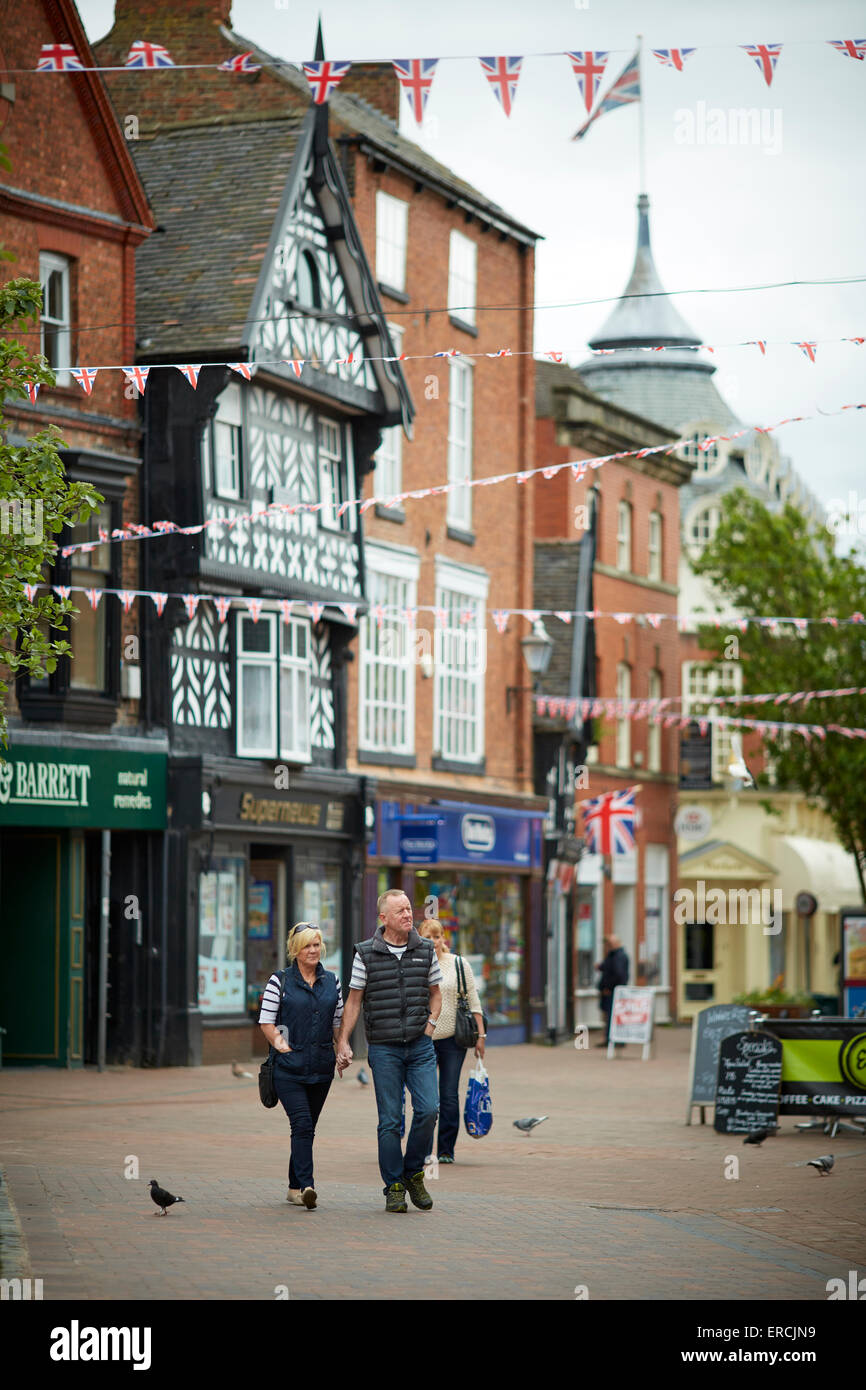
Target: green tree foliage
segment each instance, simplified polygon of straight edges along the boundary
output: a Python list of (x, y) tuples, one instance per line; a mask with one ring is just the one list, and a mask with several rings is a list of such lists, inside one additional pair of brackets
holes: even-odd
[[(844, 618), (866, 611), (866, 571), (857, 552), (837, 556), (830, 533), (818, 530), (791, 504), (774, 513), (742, 488), (724, 496), (717, 533), (693, 565), (742, 616)], [(816, 690), (866, 686), (866, 622), (838, 626), (813, 621), (802, 634), (783, 623), (775, 636), (765, 628), (752, 624), (737, 638), (745, 672), (744, 687), (750, 693)], [(787, 733), (765, 737), (765, 747), (775, 761), (778, 784), (799, 789), (828, 812), (843, 847), (856, 857), (862, 897), (866, 903), (866, 742), (829, 731), (824, 740)], [(775, 706), (729, 705), (742, 717), (789, 723), (866, 728), (866, 696), (857, 695)], [(721, 659), (731, 633), (712, 627), (701, 628), (701, 645)]]
[(2, 412), (5, 402), (27, 396), (26, 384), (54, 385), (54, 375), (41, 355), (32, 355), (14, 335), (24, 323), (37, 322), (41, 306), (41, 286), (23, 277), (0, 286), (0, 742), (8, 745), (8, 718), (6, 699), (12, 680), (26, 672), (39, 678), (54, 670), (59, 656), (71, 652), (68, 642), (53, 635), (53, 630), (67, 631), (67, 616), (77, 611), (72, 603), (42, 590), (30, 601), (24, 586), (43, 583), (57, 551), (56, 537), (66, 526), (83, 523), (104, 499), (87, 484), (68, 482), (58, 450), (66, 444), (54, 425), (29, 437), (24, 444), (10, 445)]

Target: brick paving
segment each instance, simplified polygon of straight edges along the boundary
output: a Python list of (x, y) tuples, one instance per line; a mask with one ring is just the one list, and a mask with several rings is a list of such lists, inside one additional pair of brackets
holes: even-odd
[[(702, 1300), (826, 1300), (826, 1279), (866, 1270), (866, 1140), (853, 1135), (803, 1134), (785, 1117), (781, 1134), (755, 1150), (701, 1125), (685, 1126), (689, 1030), (661, 1030), (651, 1062), (630, 1048), (609, 1062), (601, 1049), (492, 1048), (488, 1055), (494, 1106), (494, 1129), (482, 1142), (460, 1135), (456, 1162), (429, 1183), (434, 1211), (386, 1215), (376, 1160), (375, 1096), (349, 1073), (333, 1086), (316, 1135), (316, 1178), (321, 1207), (312, 1213), (285, 1204), (288, 1124), (281, 1107), (269, 1113), (260, 1106), (254, 1081), (234, 1079), (227, 1064), (196, 1069), (83, 1071), (11, 1070), (0, 1071), (0, 1197), (11, 1194), (13, 1217), (0, 1218), (1, 1274), (42, 1277), (44, 1299), (273, 1299), (282, 1285), (292, 1300), (425, 1298), (574, 1300), (576, 1285), (586, 1285), (591, 1299)], [(152, 1177), (186, 1200), (164, 1217), (156, 1215), (146, 1184)], [(513, 1129), (510, 1121), (530, 1113), (550, 1116), (528, 1139)], [(836, 1167), (826, 1179), (803, 1164), (824, 1151), (836, 1154)], [(739, 1180), (724, 1178), (728, 1154), (739, 1160)], [(135, 1158), (139, 1179), (123, 1175)], [(14, 1212), (24, 1241), (16, 1245)]]

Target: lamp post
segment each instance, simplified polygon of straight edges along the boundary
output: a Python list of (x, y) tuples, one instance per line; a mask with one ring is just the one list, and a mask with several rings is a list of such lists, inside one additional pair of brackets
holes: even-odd
[(549, 666), (554, 644), (546, 630), (542, 621), (539, 617), (533, 625), (532, 632), (521, 640), (521, 645), (525, 662), (530, 674), (534, 679), (533, 685), (524, 687), (510, 686), (506, 688), (506, 712), (510, 715), (512, 695), (526, 691), (535, 691), (541, 678), (545, 675)]

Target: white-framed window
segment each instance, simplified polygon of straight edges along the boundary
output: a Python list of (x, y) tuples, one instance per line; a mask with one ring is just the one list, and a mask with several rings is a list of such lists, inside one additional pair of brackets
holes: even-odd
[(305, 619), (292, 617), (288, 622), (281, 621), (281, 613), (262, 610), (257, 621), (248, 612), (238, 612), (236, 619), (236, 752), (239, 757), (261, 758), (281, 756), (300, 762), (310, 762), (310, 623)]
[(622, 500), (618, 503), (617, 512), (617, 568), (622, 571), (631, 572), (632, 541), (632, 508), (629, 502)]
[[(484, 758), (485, 716), (485, 680), (487, 641), (486, 624), (486, 602), (489, 585), (488, 574), (437, 559), (435, 607), (442, 612), (435, 617), (434, 648), (435, 670), (434, 701), (434, 755), (453, 762), (476, 764)], [(439, 621), (444, 612), (444, 625)]]
[(378, 190), (376, 197), (376, 277), (379, 282), (401, 292), (405, 292), (409, 203)]
[[(654, 722), (658, 709), (651, 708), (648, 714), (647, 761), (648, 770), (652, 772), (661, 772), (662, 732), (662, 722)], [(651, 668), (648, 679), (648, 698), (652, 700), (658, 700), (662, 698), (662, 679), (661, 672)]]
[(453, 229), (450, 234), (448, 292), (448, 310), (450, 314), (474, 328), (476, 324), (477, 250), (475, 242)]
[[(616, 724), (616, 766), (621, 767), (629, 767), (631, 763), (631, 719), (626, 715), (630, 712), (626, 706), (623, 717), (618, 717)], [(616, 673), (616, 698), (618, 702), (628, 702), (631, 697), (631, 669), (627, 663), (618, 663)]]
[(648, 539), (648, 578), (658, 581), (662, 581), (662, 558), (663, 528), (662, 515), (657, 511), (652, 511), (649, 516)]
[[(460, 482), (472, 476), (473, 460), (473, 377), (471, 364), (466, 361), (450, 359), (449, 367), (448, 483)], [(447, 524), (466, 531), (471, 531), (472, 515), (472, 489), (464, 485), (447, 494)]]
[(230, 382), (219, 398), (214, 419), (205, 426), (202, 441), (202, 457), (203, 479), (205, 491), (213, 490), (215, 496), (236, 499), (242, 497), (243, 481), (242, 467), (243, 417), (243, 401), (240, 386)]
[[(387, 428), (382, 431), (381, 443), (376, 454), (376, 467), (374, 477), (374, 495), (388, 498), (403, 491), (402, 468), (403, 429), (400, 425)], [(389, 322), (388, 326), (395, 354), (399, 355), (403, 350), (402, 346), (404, 329)]]
[(689, 523), (688, 542), (697, 550), (702, 550), (713, 538), (718, 527), (721, 515), (721, 508), (717, 502), (707, 504), (691, 516)]
[(53, 253), (40, 253), (39, 269), (43, 300), (40, 321), (40, 350), (55, 373), (57, 386), (70, 385), (72, 375), (66, 370), (71, 362), (71, 304), (70, 263), (67, 258)]
[(346, 522), (338, 514), (338, 509), (347, 496), (348, 462), (345, 456), (346, 431), (341, 423), (325, 417), (319, 417), (318, 440), (319, 493), (322, 506), (319, 516), (321, 526), (333, 530), (345, 530)]
[[(706, 663), (686, 662), (683, 666), (683, 714), (695, 719), (707, 715), (711, 717), (731, 715), (733, 707), (729, 704), (712, 702), (720, 695), (732, 695), (742, 692), (742, 668), (738, 662), (722, 661), (708, 668)], [(712, 744), (712, 780), (724, 784), (732, 754), (731, 731), (714, 725), (711, 732)]]
[[(414, 554), (370, 544), (366, 547), (367, 583), (370, 611), (360, 622), (359, 709), (359, 747), (365, 751), (390, 753), (409, 756), (415, 752), (415, 653), (413, 627), (404, 611), (416, 607), (420, 558)], [(380, 605), (386, 610), (379, 625), (373, 610)]]
[(682, 457), (694, 464), (696, 476), (713, 472), (724, 459), (724, 445), (717, 441), (710, 445), (704, 451), (700, 447), (701, 441), (718, 433), (720, 428), (717, 422), (706, 422), (695, 425), (690, 436), (681, 449)]

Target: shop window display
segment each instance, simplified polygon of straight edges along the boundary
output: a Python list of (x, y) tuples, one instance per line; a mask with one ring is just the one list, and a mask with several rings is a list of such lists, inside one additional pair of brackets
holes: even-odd
[(208, 870), (199, 874), (199, 1007), (204, 1015), (243, 1011), (245, 1007), (245, 923), (244, 896), (245, 862), (243, 858), (222, 857), (212, 860)]
[(415, 896), (416, 921), (421, 921), (428, 897), (436, 900), (433, 906), (445, 930), (450, 950), (467, 958), (472, 966), (482, 1003), (492, 1027), (519, 1024), (523, 1021), (521, 990), (525, 946), (524, 942), (523, 897), (520, 879), (516, 876), (472, 874), (438, 874), (433, 869), (428, 876), (416, 875)]

